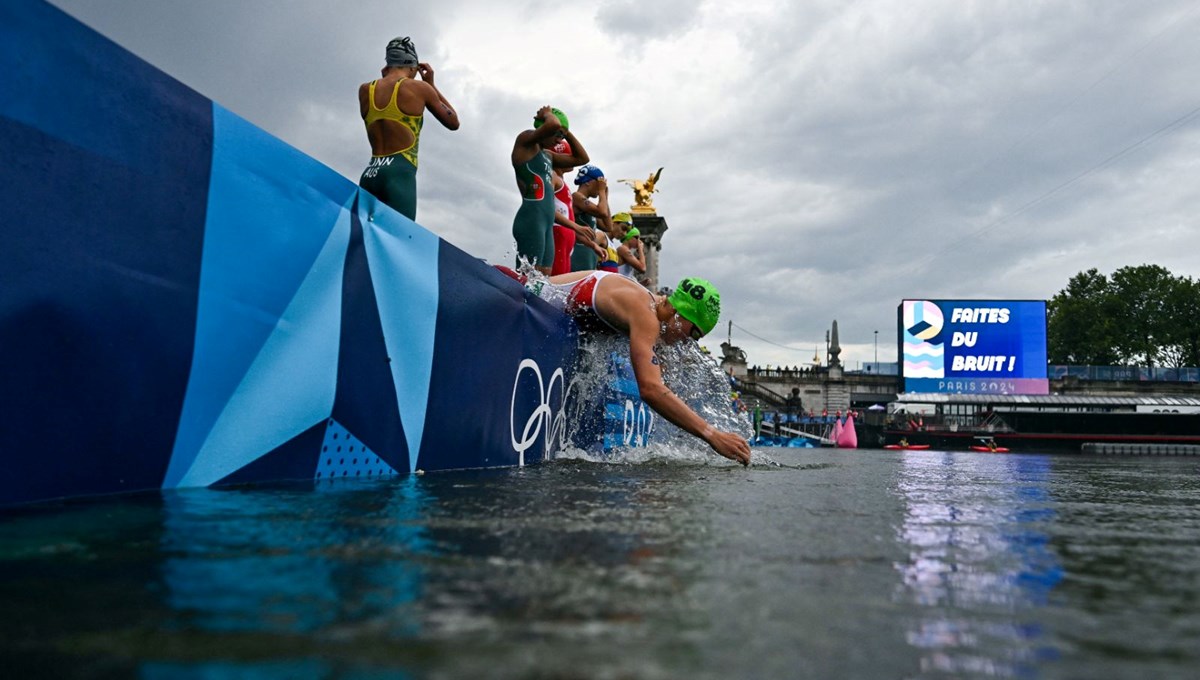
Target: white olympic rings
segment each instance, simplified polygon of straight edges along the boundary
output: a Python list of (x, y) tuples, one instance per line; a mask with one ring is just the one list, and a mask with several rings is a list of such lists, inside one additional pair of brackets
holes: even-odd
[[(547, 433), (545, 440), (544, 451), (549, 452), (556, 439), (560, 447), (564, 445), (565, 425), (565, 407), (569, 388), (565, 386), (565, 375), (562, 368), (558, 367), (551, 376), (548, 385), (544, 382), (540, 367), (535, 360), (527, 358), (521, 361), (516, 372), (510, 406), (510, 435), (513, 448), (519, 455), (519, 465), (523, 466), (525, 461), (525, 452), (535, 444), (542, 431), (544, 422)], [(515, 402), (521, 375), (526, 369), (532, 370), (537, 379), (540, 403), (529, 416), (525, 423), (521, 439), (517, 440)], [(556, 383), (560, 394), (556, 412), (551, 405)]]

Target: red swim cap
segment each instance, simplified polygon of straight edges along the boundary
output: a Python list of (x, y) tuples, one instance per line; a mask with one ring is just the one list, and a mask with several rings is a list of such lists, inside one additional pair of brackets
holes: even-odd
[(562, 139), (553, 146), (551, 150), (556, 153), (570, 155), (572, 151), (570, 144), (564, 139)]

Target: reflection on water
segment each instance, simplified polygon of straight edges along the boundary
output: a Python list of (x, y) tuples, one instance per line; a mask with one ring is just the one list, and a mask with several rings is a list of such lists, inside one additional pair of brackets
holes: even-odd
[[(169, 495), (165, 500), (162, 544), (164, 599), (179, 639), (221, 646), (223, 661), (210, 669), (289, 677), (294, 673), (345, 671), (344, 666), (360, 662), (427, 671), (434, 667), (469, 676), (497, 677), (494, 665), (517, 650), (547, 647), (552, 657), (518, 662), (515, 670), (561, 665), (552, 655), (557, 645), (587, 643), (574, 656), (603, 661), (595, 640), (639, 645), (649, 632), (651, 613), (674, 611), (683, 586), (676, 573), (661, 574), (665, 554), (655, 534), (674, 531), (677, 500), (655, 483), (609, 465), (561, 475), (552, 468), (430, 475), (355, 487), (332, 482), (312, 490), (195, 491)], [(262, 664), (263, 645), (273, 654), (307, 643), (325, 662), (316, 666)], [(153, 677), (171, 677), (193, 666), (177, 663), (154, 665)]]
[(381, 485), (369, 494), (353, 486), (329, 482), (319, 483), (315, 494), (305, 488), (296, 492), (197, 490), (165, 495), (162, 574), (166, 589), (166, 604), (194, 627), (210, 631), (254, 631), (278, 633), (306, 633), (337, 625), (342, 634), (360, 626), (388, 631), (393, 635), (410, 635), (419, 632), (410, 604), (419, 598), (423, 580), (422, 562), (433, 552), (426, 528), (429, 497), (414, 476), (390, 485)]
[(935, 452), (904, 456), (897, 489), (907, 503), (900, 537), (909, 548), (909, 561), (898, 565), (904, 584), (898, 597), (919, 605), (907, 640), (922, 650), (921, 669), (953, 673), (978, 673), (1003, 676), (1024, 675), (1037, 661), (1056, 657), (1031, 611), (1047, 604), (1051, 590), (1062, 580), (1062, 569), (1044, 528), (1056, 520), (1048, 487), (1051, 462), (1047, 456), (977, 456)]
[(775, 450), (781, 465), (741, 468), (700, 450), (687, 459), (602, 464), (575, 460), (518, 469), (272, 487), (185, 491), (29, 507), (0, 513), (0, 665), (5, 677), (284, 678), (433, 677), (727, 678), (732, 677), (882, 677), (1191, 678), (1200, 661), (1200, 461), (922, 452)]

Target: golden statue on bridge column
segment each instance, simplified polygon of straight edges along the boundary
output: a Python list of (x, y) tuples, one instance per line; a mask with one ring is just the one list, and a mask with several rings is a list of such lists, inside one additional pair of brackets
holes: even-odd
[(657, 191), (655, 186), (664, 168), (660, 167), (657, 172), (651, 173), (646, 180), (624, 179), (617, 180), (631, 186), (634, 192), (634, 203), (631, 207), (631, 212), (638, 213), (657, 213), (651, 199), (651, 195)]

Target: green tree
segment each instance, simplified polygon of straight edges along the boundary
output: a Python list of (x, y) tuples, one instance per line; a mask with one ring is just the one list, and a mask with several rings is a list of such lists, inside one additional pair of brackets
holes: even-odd
[(1114, 335), (1117, 352), (1128, 363), (1145, 366), (1162, 366), (1167, 355), (1166, 347), (1171, 344), (1173, 318), (1168, 314), (1168, 300), (1172, 298), (1178, 280), (1166, 269), (1157, 265), (1141, 265), (1134, 267), (1124, 267), (1115, 271), (1111, 278), (1112, 312), (1117, 331)]
[(1169, 324), (1167, 340), (1164, 356), (1166, 365), (1175, 367), (1200, 366), (1200, 282), (1187, 277), (1181, 277), (1176, 279), (1165, 306)]
[(1048, 357), (1051, 363), (1093, 365), (1200, 366), (1200, 281), (1172, 275), (1170, 271), (1158, 265), (1141, 265), (1120, 268), (1108, 277), (1093, 269), (1074, 275), (1064, 289), (1048, 302)]
[(1048, 302), (1048, 358), (1050, 363), (1105, 366), (1119, 363), (1113, 326), (1111, 285), (1107, 277), (1094, 268), (1073, 276), (1067, 286)]

